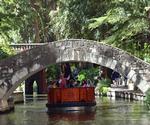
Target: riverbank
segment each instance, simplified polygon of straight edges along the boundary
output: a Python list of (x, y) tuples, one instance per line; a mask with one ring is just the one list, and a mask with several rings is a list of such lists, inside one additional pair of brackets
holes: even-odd
[[(127, 99), (131, 100), (144, 101), (145, 96), (146, 95), (139, 91), (130, 90), (126, 88), (109, 88), (108, 92), (107, 92), (106, 96), (116, 98), (120, 98)], [(101, 93), (99, 96), (103, 96)]]

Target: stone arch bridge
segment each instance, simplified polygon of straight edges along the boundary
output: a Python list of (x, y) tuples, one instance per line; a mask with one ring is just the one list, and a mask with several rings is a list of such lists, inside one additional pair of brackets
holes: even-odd
[(123, 76), (127, 76), (127, 78), (132, 80), (137, 87), (144, 93), (150, 88), (150, 64), (146, 63), (143, 61), (133, 56), (132, 56), (126, 52), (117, 48), (94, 41), (82, 39), (69, 39), (67, 40), (62, 40), (49, 43), (40, 44), (29, 48), (29, 46), (23, 49), (28, 49), (11, 57), (4, 60), (0, 61), (0, 110), (2, 110), (8, 108), (7, 98), (8, 100), (8, 98), (17, 87), (20, 83), (32, 75), (43, 69), (49, 65), (50, 64), (52, 64), (62, 62), (77, 61), (88, 62), (98, 64), (102, 66), (104, 66), (114, 70), (118, 72)]

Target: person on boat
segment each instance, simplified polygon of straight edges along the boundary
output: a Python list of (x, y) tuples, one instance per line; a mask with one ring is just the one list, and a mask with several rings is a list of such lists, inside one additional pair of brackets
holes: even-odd
[(57, 88), (56, 81), (54, 80), (52, 82), (51, 80), (50, 86), (49, 84), (48, 88)]
[(61, 70), (64, 75), (64, 78), (66, 78), (66, 82), (68, 88), (69, 85), (69, 80), (72, 79), (72, 74), (71, 69), (69, 63), (66, 63), (62, 64)]
[(54, 82), (52, 86), (52, 88), (57, 88), (56, 82)]
[(65, 78), (63, 72), (60, 76), (59, 83), (61, 85), (58, 85), (62, 88), (65, 88), (66, 87), (67, 79)]
[(74, 80), (72, 79), (71, 78), (67, 84), (67, 88), (73, 88), (74, 86)]
[(82, 87), (87, 87), (87, 82), (88, 81), (84, 80), (82, 82)]
[(69, 63), (65, 63), (64, 66), (64, 77), (66, 78), (70, 77), (68, 78), (72, 78), (72, 74), (71, 69)]
[(73, 70), (72, 75), (73, 79), (76, 80), (78, 78), (79, 70), (76, 66)]
[(89, 78), (87, 81), (87, 87), (89, 87), (93, 86), (92, 83), (92, 82)]
[(73, 86), (74, 87), (79, 87), (80, 85), (80, 81), (74, 81)]
[(59, 87), (60, 86), (59, 81), (60, 80), (56, 80), (56, 86)]

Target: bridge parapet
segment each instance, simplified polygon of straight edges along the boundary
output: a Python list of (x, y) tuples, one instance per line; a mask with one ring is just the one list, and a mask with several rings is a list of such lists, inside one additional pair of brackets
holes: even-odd
[(11, 48), (17, 52), (17, 53), (31, 49), (39, 46), (42, 46), (48, 43), (21, 43), (19, 44), (10, 44)]

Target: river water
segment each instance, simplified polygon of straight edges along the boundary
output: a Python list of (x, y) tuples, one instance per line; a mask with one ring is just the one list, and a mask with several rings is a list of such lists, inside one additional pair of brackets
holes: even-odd
[(80, 113), (78, 112), (74, 113), (56, 114), (47, 115), (46, 110), (47, 110), (45, 105), (47, 101), (45, 100), (34, 99), (30, 100), (26, 100), (25, 103), (15, 105), (15, 109), (13, 112), (6, 114), (0, 115), (0, 125), (150, 125), (150, 113), (147, 109), (142, 102), (136, 101), (121, 100), (116, 100), (108, 98), (107, 97), (103, 98), (98, 97), (96, 98), (97, 102), (96, 110), (95, 112), (87, 113)]

